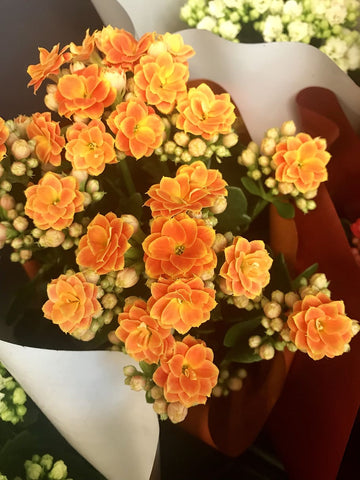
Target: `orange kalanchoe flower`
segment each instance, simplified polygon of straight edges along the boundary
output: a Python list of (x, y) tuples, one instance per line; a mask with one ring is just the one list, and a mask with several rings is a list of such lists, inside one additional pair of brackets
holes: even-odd
[(189, 58), (196, 54), (194, 50), (190, 45), (185, 45), (182, 36), (179, 34), (172, 34), (168, 32), (163, 35), (158, 33), (155, 40), (150, 46), (148, 50), (148, 54), (156, 57), (162, 53), (168, 52), (172, 55), (173, 59), (177, 62), (186, 63)]
[(91, 36), (89, 33), (89, 29), (87, 29), (85, 37), (82, 43), (82, 45), (78, 46), (73, 42), (70, 43), (70, 51), (72, 55), (74, 61), (84, 61), (89, 59), (94, 50), (95, 46), (95, 32)]
[(51, 116), (50, 112), (45, 112), (43, 113), (36, 113), (32, 115), (31, 120), (26, 129), (28, 137), (36, 141), (35, 151), (38, 158), (41, 162), (45, 164), (49, 163), (55, 166), (59, 166), (61, 163), (61, 153), (65, 144), (65, 139), (61, 134), (59, 123), (51, 120)]
[(7, 140), (9, 136), (9, 130), (6, 125), (4, 119), (3, 120), (0, 116), (0, 163), (4, 157), (6, 153), (6, 147), (5, 143)]
[(93, 120), (88, 124), (77, 122), (69, 127), (66, 133), (67, 140), (65, 157), (72, 163), (74, 170), (85, 170), (91, 175), (100, 175), (104, 170), (106, 164), (116, 163), (116, 154), (114, 148), (114, 139), (110, 134), (106, 132), (106, 126), (99, 120)]
[(55, 96), (58, 106), (58, 111), (59, 115), (69, 118), (74, 114), (82, 118), (92, 118), (90, 119), (100, 118), (104, 112), (104, 109), (112, 104), (116, 97), (116, 90), (104, 76), (100, 67), (93, 63), (92, 65), (76, 71), (74, 73), (65, 75), (59, 79)]
[(151, 284), (151, 291), (152, 295), (148, 301), (148, 307), (151, 316), (159, 321), (160, 325), (164, 327), (173, 328), (182, 334), (187, 333), (192, 327), (196, 327), (203, 323), (209, 319), (211, 310), (215, 308), (216, 304), (215, 297), (215, 290), (210, 288), (205, 287), (204, 283), (199, 277), (183, 278), (173, 280), (160, 277), (158, 281)]
[(202, 161), (197, 161), (189, 165), (183, 165), (177, 170), (175, 178), (165, 177), (161, 179), (160, 184), (156, 184), (151, 187), (147, 193), (151, 198), (144, 204), (151, 208), (153, 217), (160, 216), (165, 216), (169, 217), (182, 212), (191, 211), (197, 213), (203, 208), (209, 207), (213, 206), (218, 196), (227, 196), (226, 183), (218, 169), (207, 169), (205, 165)]
[(200, 342), (188, 334), (182, 342), (176, 341), (173, 355), (169, 358), (160, 361), (160, 367), (154, 372), (153, 379), (156, 384), (164, 389), (164, 397), (169, 402), (179, 402), (187, 408), (199, 404), (205, 404), (208, 398), (211, 394), (212, 388), (216, 385), (219, 371), (213, 361), (213, 351), (204, 344), (204, 342)]
[(126, 352), (137, 361), (145, 361), (150, 364), (159, 362), (162, 357), (167, 357), (172, 351), (175, 343), (174, 338), (171, 333), (171, 329), (162, 327), (148, 312), (146, 302), (139, 298), (131, 297), (125, 300), (125, 306), (123, 312), (118, 315), (119, 326), (115, 332), (116, 336), (125, 344)]
[(178, 277), (191, 277), (195, 275), (201, 276), (203, 274), (213, 270), (216, 266), (217, 260), (216, 254), (212, 248), (215, 238), (215, 232), (213, 228), (208, 227), (202, 219), (191, 218), (187, 214), (183, 213), (170, 218), (162, 217), (158, 217), (154, 219), (151, 225), (151, 234), (145, 238), (143, 243), (145, 270), (148, 276), (152, 278), (157, 278), (161, 276), (166, 276), (171, 278)]
[(333, 301), (326, 295), (320, 292), (315, 295), (308, 295), (294, 304), (292, 313), (289, 315), (287, 323), (290, 329), (290, 337), (299, 350), (306, 353), (314, 360), (319, 360), (326, 356), (330, 358), (343, 354), (346, 350), (350, 341), (353, 336), (352, 328), (353, 320), (346, 316), (344, 304), (342, 301)]
[(70, 226), (73, 221), (75, 213), (83, 210), (83, 194), (79, 191), (77, 180), (72, 176), (63, 177), (52, 172), (47, 172), (40, 180), (38, 184), (28, 187), (24, 192), (27, 199), (25, 206), (25, 214), (31, 218), (36, 226), (43, 230), (51, 228), (59, 231)]
[(163, 133), (165, 128), (161, 118), (157, 115), (152, 107), (148, 106), (141, 100), (137, 98), (130, 99), (132, 100), (122, 102), (116, 106), (116, 110), (112, 112), (107, 121), (112, 132), (116, 134), (115, 144), (117, 149), (124, 153), (137, 159), (150, 156), (162, 143), (163, 139)]
[(305, 193), (309, 191), (315, 190), (319, 187), (320, 183), (326, 181), (328, 177), (326, 166), (329, 161), (331, 156), (326, 150), (326, 140), (321, 138), (313, 138), (309, 135), (305, 133), (300, 133), (293, 137), (289, 137), (276, 145), (276, 152), (272, 158), (276, 166), (275, 177), (279, 182), (292, 183), (300, 192)]
[(161, 112), (167, 114), (172, 112), (177, 101), (186, 94), (186, 83), (189, 77), (189, 71), (186, 65), (174, 61), (170, 53), (165, 52), (155, 57), (149, 55), (143, 56), (140, 60), (139, 64), (134, 67), (134, 76), (135, 94), (145, 102), (156, 107)]
[(146, 53), (155, 36), (154, 33), (146, 33), (137, 41), (132, 34), (122, 29), (115, 28), (109, 25), (96, 34), (96, 45), (99, 50), (104, 53), (106, 63), (111, 65), (120, 66), (126, 71), (133, 71), (134, 66), (138, 61), (140, 57)]
[(273, 262), (265, 248), (264, 241), (256, 240), (250, 242), (244, 237), (238, 236), (235, 237), (232, 245), (224, 249), (225, 261), (220, 270), (219, 275), (225, 278), (227, 290), (236, 296), (243, 295), (251, 299), (256, 297), (269, 282), (270, 278), (269, 270)]
[(28, 87), (34, 85), (34, 92), (36, 92), (41, 85), (44, 80), (50, 75), (55, 75), (59, 74), (61, 66), (71, 60), (72, 56), (71, 52), (66, 52), (68, 45), (66, 46), (59, 52), (59, 43), (52, 48), (50, 52), (43, 48), (39, 47), (40, 56), (39, 54), (40, 63), (35, 65), (30, 65), (27, 70), (27, 73), (31, 76), (32, 80), (28, 83)]
[(177, 104), (177, 109), (180, 113), (178, 117), (176, 126), (180, 129), (195, 135), (201, 135), (204, 139), (209, 139), (218, 134), (226, 134), (231, 132), (231, 128), (236, 118), (234, 111), (235, 107), (232, 103), (229, 94), (225, 93), (218, 95), (214, 94), (210, 87), (204, 83), (196, 87), (189, 90), (187, 95)]
[(54, 323), (59, 325), (60, 329), (66, 333), (74, 333), (78, 330), (85, 331), (90, 327), (93, 317), (99, 315), (102, 309), (100, 304), (97, 299), (98, 287), (94, 284), (86, 281), (85, 276), (81, 273), (77, 273), (70, 275), (62, 275), (47, 285), (47, 292), (49, 299), (43, 306), (43, 311), (45, 318), (49, 319)]
[(97, 214), (87, 227), (87, 233), (80, 239), (76, 261), (78, 265), (91, 268), (97, 273), (101, 275), (113, 271), (123, 270), (125, 261), (124, 256), (130, 245), (128, 241), (133, 232), (133, 227), (119, 218), (112, 212), (108, 212), (105, 216), (101, 214)]

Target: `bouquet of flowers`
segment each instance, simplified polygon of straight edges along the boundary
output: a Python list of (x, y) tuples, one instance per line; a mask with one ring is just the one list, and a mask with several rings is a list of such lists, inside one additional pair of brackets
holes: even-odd
[[(11, 246), (10, 260), (23, 264), (30, 277), (28, 288), (21, 289), (22, 298), (11, 307), (9, 316), (21, 325), (30, 310), (35, 310), (43, 348), (59, 341), (69, 349), (110, 349), (124, 352), (133, 360), (123, 369), (128, 386), (142, 392), (160, 418), (182, 423), (193, 406), (205, 404), (210, 397), (229, 396), (246, 384), (250, 364), (269, 360), (299, 350), (314, 360), (341, 355), (350, 350), (350, 341), (359, 329), (357, 320), (347, 317), (343, 301), (330, 299), (329, 279), (312, 264), (296, 274), (269, 234), (268, 211), (270, 207), (274, 222), (293, 218), (296, 211), (311, 216), (320, 185), (328, 178), (327, 167), (331, 159), (324, 138), (297, 131), (291, 120), (268, 130), (259, 144), (251, 141), (229, 94), (210, 82), (189, 83), (188, 59), (196, 53), (178, 34), (145, 33), (138, 41), (127, 31), (109, 26), (91, 34), (88, 30), (81, 45), (54, 46), (50, 52), (40, 47), (40, 62), (27, 68), (35, 93), (47, 79), (45, 101), (48, 111), (0, 122), (0, 239), (2, 247)], [(8, 421), (25, 414), (24, 408), (13, 407), (2, 399)]]
[(317, 1), (313, 0), (280, 0), (276, 1), (258, 0), (188, 0), (180, 11), (180, 16), (189, 26), (209, 30), (228, 40), (239, 42), (303, 42), (313, 45), (329, 56), (343, 71), (354, 71), (360, 69), (360, 33), (356, 28), (359, 15), (359, 2), (355, 0), (342, 0), (335, 3), (328, 0)]

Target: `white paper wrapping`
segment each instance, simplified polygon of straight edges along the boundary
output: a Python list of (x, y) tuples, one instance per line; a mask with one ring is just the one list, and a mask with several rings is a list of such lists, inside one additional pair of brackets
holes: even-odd
[(145, 402), (144, 393), (132, 391), (124, 382), (123, 367), (134, 362), (126, 355), (119, 352), (99, 351), (57, 351), (24, 347), (0, 341), (0, 358), (7, 368), (48, 418), (73, 447), (109, 480), (145, 480), (149, 479), (154, 461), (158, 442), (158, 419), (151, 406)]

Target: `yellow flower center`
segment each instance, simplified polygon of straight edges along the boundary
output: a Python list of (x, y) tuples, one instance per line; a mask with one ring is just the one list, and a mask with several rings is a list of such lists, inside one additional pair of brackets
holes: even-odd
[(191, 380), (196, 380), (197, 378), (196, 372), (190, 368), (189, 367), (189, 366), (185, 364), (182, 368), (182, 373)]
[(181, 255), (184, 253), (185, 247), (184, 245), (179, 245), (175, 247), (175, 254), (180, 256)]

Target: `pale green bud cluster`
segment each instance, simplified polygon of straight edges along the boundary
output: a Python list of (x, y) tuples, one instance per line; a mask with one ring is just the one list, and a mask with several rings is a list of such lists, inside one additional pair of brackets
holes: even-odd
[(63, 460), (54, 461), (54, 459), (50, 454), (46, 454), (42, 456), (38, 455), (34, 455), (30, 460), (25, 461), (24, 467), (26, 476), (26, 480), (73, 480), (68, 477), (68, 470)]
[(217, 384), (215, 386), (212, 391), (212, 395), (215, 397), (227, 396), (231, 392), (239, 391), (242, 389), (244, 380), (247, 376), (247, 371), (243, 368), (238, 368), (238, 367), (230, 369), (226, 367), (222, 367), (220, 371)]
[(25, 404), (27, 398), (25, 392), (19, 384), (10, 375), (3, 365), (0, 362), (0, 417), (2, 421), (10, 422), (14, 425), (23, 420), (24, 417), (27, 411)]

